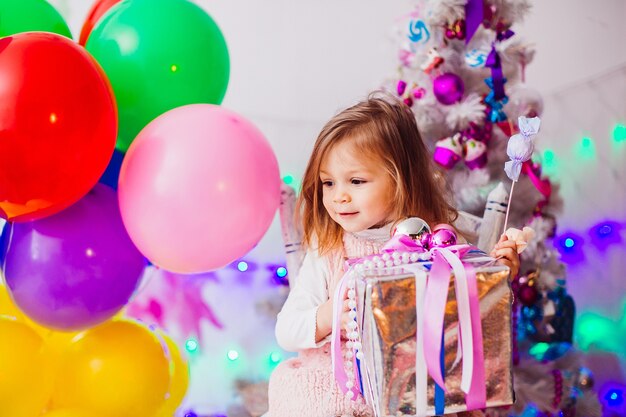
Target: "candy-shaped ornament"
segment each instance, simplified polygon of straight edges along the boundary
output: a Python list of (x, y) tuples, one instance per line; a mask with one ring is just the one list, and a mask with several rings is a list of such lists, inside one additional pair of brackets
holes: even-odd
[(473, 68), (481, 68), (485, 66), (488, 57), (491, 49), (485, 46), (480, 46), (482, 47), (475, 48), (468, 50), (465, 54), (465, 61), (467, 65)]
[(534, 148), (533, 138), (538, 132), (541, 122), (538, 117), (530, 119), (523, 117), (519, 117), (518, 124), (520, 132), (510, 138), (507, 147), (507, 154), (510, 159), (505, 165), (505, 170), (509, 178), (513, 181), (518, 181), (523, 162), (527, 161), (531, 158)]
[(441, 139), (436, 142), (436, 147), (433, 156), (435, 162), (445, 168), (450, 169), (454, 167), (463, 157), (462, 137), (461, 133), (455, 133), (453, 136)]
[(487, 146), (482, 142), (472, 138), (469, 139), (464, 142), (465, 154), (465, 163), (469, 169), (473, 170), (478, 169), (484, 168), (487, 163)]

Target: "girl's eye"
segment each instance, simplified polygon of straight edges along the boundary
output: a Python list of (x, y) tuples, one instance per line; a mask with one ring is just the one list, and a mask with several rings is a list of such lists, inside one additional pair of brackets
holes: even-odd
[(360, 185), (365, 183), (367, 181), (360, 179), (352, 179), (351, 182), (353, 185)]
[(333, 182), (329, 180), (325, 180), (327, 181), (322, 181), (322, 185), (325, 187), (329, 187), (333, 185)]

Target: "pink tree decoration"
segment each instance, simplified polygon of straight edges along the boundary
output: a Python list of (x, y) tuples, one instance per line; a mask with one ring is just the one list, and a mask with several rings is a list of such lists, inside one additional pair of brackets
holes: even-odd
[(509, 139), (507, 149), (507, 154), (511, 161), (505, 163), (504, 169), (508, 177), (512, 180), (512, 184), (508, 202), (504, 225), (504, 231), (506, 230), (514, 186), (519, 179), (523, 163), (531, 158), (534, 148), (533, 137), (538, 133), (541, 122), (540, 117), (528, 118), (520, 116), (518, 120), (519, 133), (514, 135)]
[(196, 337), (202, 344), (201, 322), (206, 321), (218, 329), (222, 329), (223, 325), (213, 311), (211, 307), (206, 304), (202, 297), (202, 288), (210, 281), (218, 281), (215, 273), (211, 272), (193, 276), (183, 276), (160, 269), (153, 269), (150, 281), (134, 300), (127, 307), (126, 314), (131, 317), (136, 318), (145, 322), (158, 324), (160, 328), (170, 329), (175, 326), (183, 338)]

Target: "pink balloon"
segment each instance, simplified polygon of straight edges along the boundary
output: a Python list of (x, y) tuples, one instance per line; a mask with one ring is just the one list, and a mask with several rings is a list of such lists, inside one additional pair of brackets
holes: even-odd
[(211, 104), (193, 104), (168, 111), (148, 124), (132, 143), (122, 165), (119, 182), (119, 199), (122, 218), (131, 238), (139, 250), (154, 264), (166, 270), (181, 273), (198, 273), (220, 268), (242, 256), (255, 246), (269, 227), (280, 201), (280, 179), (277, 161), (269, 144), (260, 131), (251, 123), (232, 111)]

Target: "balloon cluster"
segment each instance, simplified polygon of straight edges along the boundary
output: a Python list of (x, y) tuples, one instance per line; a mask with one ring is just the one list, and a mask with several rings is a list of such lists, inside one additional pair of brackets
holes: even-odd
[[(244, 255), (263, 237), (281, 200), (278, 164), (269, 144), (257, 128), (236, 113), (219, 107), (228, 86), (230, 64), (227, 46), (219, 27), (203, 9), (188, 0), (132, 0), (96, 0), (76, 44), (62, 16), (45, 0), (0, 0), (0, 70), (2, 107), (0, 111), (0, 216), (7, 221), (0, 237), (0, 262), (7, 286), (0, 284), (0, 400), (3, 415), (63, 417), (172, 416), (184, 397), (188, 383), (187, 366), (174, 342), (162, 331), (118, 317), (139, 288), (148, 262), (174, 272), (197, 273), (219, 268)], [(120, 168), (118, 191), (98, 182), (114, 154), (115, 165)]]
[(4, 286), (0, 286), (0, 340), (12, 343), (0, 343), (0, 368), (4, 377), (0, 379), (0, 389), (3, 411), (14, 417), (30, 417), (42, 414), (47, 417), (121, 417), (130, 412), (140, 415), (159, 417), (171, 416), (180, 404), (187, 390), (189, 379), (188, 364), (171, 338), (161, 331), (152, 329), (140, 323), (123, 319), (116, 319), (78, 333), (61, 333), (39, 326), (23, 315), (11, 301)]
[[(85, 196), (103, 174), (114, 150), (121, 173), (118, 186), (122, 219), (133, 243), (155, 266), (187, 273), (203, 272), (225, 266), (251, 249), (266, 231), (279, 204), (280, 177), (275, 156), (263, 135), (243, 117), (217, 106), (225, 94), (229, 76), (229, 59), (225, 39), (211, 17), (200, 7), (186, 0), (162, 0), (156, 8), (151, 0), (118, 1), (97, 0), (81, 32), (81, 46), (58, 34), (40, 32), (6, 33), (0, 53), (0, 76), (7, 81), (0, 89), (0, 96), (6, 104), (0, 112), (0, 126), (6, 137), (0, 144), (0, 152), (7, 159), (0, 166), (0, 215), (12, 223), (42, 219), (66, 209)], [(17, 30), (55, 30), (70, 35), (60, 15), (44, 1), (24, 1), (24, 5), (0, 0), (0, 11), (25, 24), (5, 27)], [(41, 4), (28, 10), (29, 3)], [(48, 65), (53, 59), (58, 65)]]

